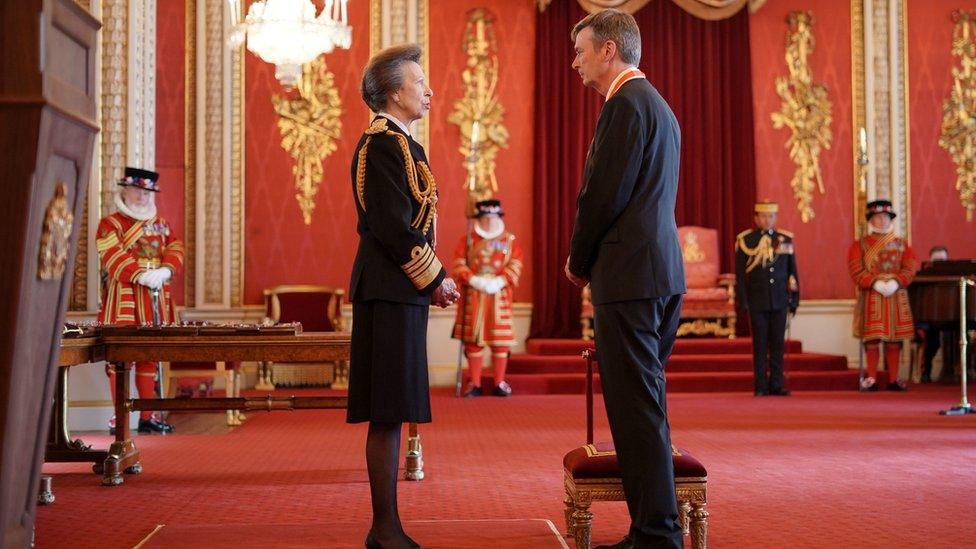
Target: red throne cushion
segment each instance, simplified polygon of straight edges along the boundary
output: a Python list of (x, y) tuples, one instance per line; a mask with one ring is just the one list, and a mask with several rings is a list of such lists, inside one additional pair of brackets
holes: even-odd
[[(566, 454), (564, 458), (564, 468), (574, 479), (591, 479), (620, 478), (620, 472), (614, 447), (611, 442), (600, 442), (595, 444), (588, 444), (575, 449)], [(672, 446), (672, 453), (675, 478), (707, 478), (707, 472), (703, 464), (682, 449)]]

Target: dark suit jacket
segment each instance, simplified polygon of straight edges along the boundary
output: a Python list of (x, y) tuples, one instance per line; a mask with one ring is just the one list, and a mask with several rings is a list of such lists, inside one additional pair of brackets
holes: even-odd
[(736, 241), (736, 278), (737, 298), (740, 304), (749, 311), (772, 311), (787, 308), (795, 310), (799, 303), (799, 289), (796, 292), (789, 291), (789, 278), (794, 277), (799, 288), (799, 281), (793, 246), (792, 234), (773, 229), (768, 233), (772, 241), (772, 246), (776, 255), (766, 266), (758, 265), (747, 273), (746, 269), (749, 258), (742, 248), (756, 249), (763, 234), (758, 228), (738, 234)]
[[(431, 223), (425, 232), (423, 220), (427, 218), (427, 208), (416, 198), (409, 182), (407, 166), (414, 170), (416, 180), (421, 189), (427, 184), (419, 165), (428, 163), (422, 146), (408, 136), (393, 122), (377, 116), (368, 131), (361, 137), (352, 160), (352, 187), (358, 215), (357, 230), (360, 240), (350, 280), (350, 300), (356, 302), (379, 300), (429, 306), (432, 294), (447, 274), (433, 251), (433, 227)], [(406, 160), (399, 139), (406, 139), (411, 157)]]
[(591, 280), (592, 300), (594, 304), (669, 296), (685, 292), (684, 270), (674, 214), (676, 200), (680, 146), (680, 131), (677, 121), (667, 103), (646, 79), (640, 78), (625, 83), (603, 106), (585, 166), (582, 188), (577, 201), (577, 212), (570, 250), (570, 272)]

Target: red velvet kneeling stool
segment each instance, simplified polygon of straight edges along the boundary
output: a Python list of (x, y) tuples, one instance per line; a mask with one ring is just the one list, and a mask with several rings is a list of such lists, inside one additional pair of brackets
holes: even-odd
[[(582, 354), (587, 360), (587, 443), (567, 453), (564, 458), (565, 515), (567, 535), (575, 538), (576, 549), (590, 549), (592, 514), (589, 509), (592, 501), (625, 501), (625, 496), (616, 453), (613, 444), (609, 442), (593, 443), (593, 408), (592, 385), (593, 352), (588, 350)], [(679, 517), (684, 533), (690, 535), (691, 545), (694, 549), (705, 549), (707, 545), (707, 471), (703, 464), (683, 449), (672, 446), (672, 452)]]

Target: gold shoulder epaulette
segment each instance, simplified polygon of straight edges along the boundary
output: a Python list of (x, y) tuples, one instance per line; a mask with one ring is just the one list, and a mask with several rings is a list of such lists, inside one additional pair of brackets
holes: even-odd
[(381, 133), (386, 132), (388, 128), (387, 125), (388, 120), (384, 117), (379, 117), (375, 120), (374, 120), (365, 133), (368, 135), (373, 135)]
[(782, 229), (776, 229), (777, 231), (778, 232), (792, 239), (794, 236), (792, 232)]
[(748, 229), (741, 232), (736, 236), (736, 240), (742, 239), (743, 238), (754, 230), (755, 229)]

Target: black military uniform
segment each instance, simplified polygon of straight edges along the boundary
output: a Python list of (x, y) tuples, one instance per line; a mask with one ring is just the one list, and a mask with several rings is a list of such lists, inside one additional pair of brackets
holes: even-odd
[[(752, 328), (754, 375), (754, 390), (756, 395), (788, 395), (784, 381), (783, 361), (787, 315), (795, 312), (799, 302), (799, 287), (792, 233), (774, 228), (764, 231), (756, 228), (741, 232), (736, 238), (736, 277), (737, 299), (749, 313)], [(777, 204), (768, 202), (756, 203), (756, 212), (776, 213)]]
[(428, 311), (432, 294), (447, 274), (434, 252), (434, 223), (436, 215), (437, 188), (422, 147), (391, 120), (378, 115), (360, 139), (352, 162), (352, 179), (358, 217), (357, 230), (360, 240), (350, 282), (350, 299), (353, 304), (353, 317), (347, 421), (351, 423), (370, 421), (397, 423), (430, 421), (430, 414), (426, 341)]

